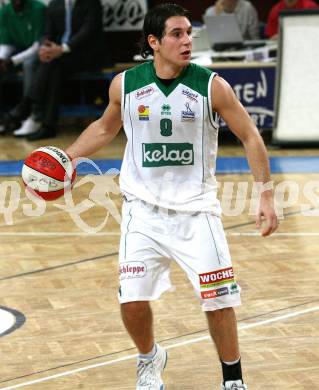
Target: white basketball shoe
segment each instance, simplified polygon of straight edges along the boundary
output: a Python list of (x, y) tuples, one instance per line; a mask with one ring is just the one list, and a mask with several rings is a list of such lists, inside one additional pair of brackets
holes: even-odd
[(42, 124), (43, 123), (35, 121), (33, 117), (31, 115), (29, 118), (24, 121), (21, 127), (13, 132), (13, 133), (15, 137), (23, 137), (32, 134), (36, 132), (41, 128)]
[(156, 353), (152, 359), (148, 359), (138, 358), (137, 363), (137, 381), (136, 390), (164, 390), (164, 385), (161, 376), (161, 374), (164, 369), (166, 365), (167, 359), (167, 351), (156, 343)]
[(229, 381), (225, 382), (225, 385), (222, 384), (221, 386), (221, 390), (248, 390), (247, 384), (246, 386), (242, 381), (243, 380), (237, 380), (235, 381)]

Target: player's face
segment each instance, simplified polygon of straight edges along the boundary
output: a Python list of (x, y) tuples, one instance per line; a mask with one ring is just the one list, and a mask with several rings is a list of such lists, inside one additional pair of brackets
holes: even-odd
[(164, 61), (180, 66), (185, 66), (189, 63), (191, 58), (192, 42), (192, 27), (190, 21), (186, 17), (178, 16), (174, 16), (167, 19), (165, 27), (165, 31), (161, 41), (157, 41), (156, 49), (154, 51), (158, 53)]
[(228, 13), (233, 13), (235, 9), (237, 4), (237, 0), (223, 0), (223, 3), (222, 3), (224, 11)]
[(11, 0), (11, 3), (13, 8), (15, 12), (21, 12), (23, 10), (24, 6), (25, 0)]

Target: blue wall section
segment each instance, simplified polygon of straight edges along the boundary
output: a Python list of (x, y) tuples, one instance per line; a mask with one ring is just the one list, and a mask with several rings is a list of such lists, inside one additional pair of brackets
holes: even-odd
[[(270, 160), (271, 169), (272, 173), (319, 173), (319, 157), (315, 156), (311, 157), (271, 157)], [(216, 170), (217, 174), (241, 174), (250, 172), (246, 157), (219, 157), (217, 160), (217, 166)], [(78, 175), (94, 174), (105, 173), (111, 169), (112, 169), (114, 173), (114, 169), (120, 170), (122, 161), (120, 160), (93, 160), (98, 169), (92, 164), (87, 163), (83, 163), (77, 168)], [(0, 176), (20, 176), (23, 163), (21, 159), (20, 161), (4, 161), (0, 162)]]

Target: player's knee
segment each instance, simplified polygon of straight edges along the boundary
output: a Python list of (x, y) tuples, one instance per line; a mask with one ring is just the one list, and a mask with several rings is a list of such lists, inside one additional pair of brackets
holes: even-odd
[(232, 316), (234, 314), (234, 310), (233, 307), (226, 307), (228, 308), (223, 308), (211, 311), (206, 311), (206, 314), (208, 318), (215, 322), (217, 322), (221, 321), (226, 317)]
[(146, 313), (145, 312), (150, 310), (149, 302), (145, 301), (137, 301), (133, 302), (121, 303), (121, 308), (122, 314), (126, 317), (130, 318), (131, 317), (138, 317), (142, 316)]

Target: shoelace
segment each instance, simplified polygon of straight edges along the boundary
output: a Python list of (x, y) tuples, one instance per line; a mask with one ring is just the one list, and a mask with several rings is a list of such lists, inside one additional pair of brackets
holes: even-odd
[(151, 385), (156, 384), (156, 375), (154, 365), (152, 360), (146, 361), (139, 360), (137, 371), (138, 375), (138, 383), (140, 386)]

